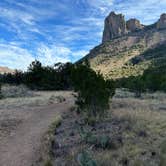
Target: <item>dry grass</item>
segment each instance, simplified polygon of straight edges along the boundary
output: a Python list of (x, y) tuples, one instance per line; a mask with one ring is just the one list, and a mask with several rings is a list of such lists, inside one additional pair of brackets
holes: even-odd
[(4, 98), (8, 98), (23, 97), (31, 97), (33, 96), (33, 92), (30, 90), (24, 85), (14, 86), (13, 84), (12, 86), (10, 85), (5, 84), (7, 85), (3, 85), (1, 89), (2, 95)]
[[(58, 149), (54, 149), (55, 154), (58, 154), (58, 158), (55, 158), (55, 164), (60, 163), (69, 163), (72, 165), (78, 165), (76, 159), (78, 155), (82, 150), (82, 149), (86, 149), (93, 157), (97, 161), (97, 165), (102, 166), (111, 166), (109, 165), (118, 166), (166, 166), (166, 109), (166, 94), (158, 92), (153, 94), (143, 94), (142, 98), (134, 98), (132, 93), (124, 91), (119, 91), (119, 95), (117, 95), (113, 98), (110, 111), (108, 112), (108, 116), (103, 122), (99, 122), (95, 126), (91, 127), (84, 126), (86, 131), (90, 130), (96, 136), (101, 136), (105, 135), (109, 136), (110, 140), (114, 146), (111, 148), (106, 149), (98, 148), (91, 144), (86, 143), (81, 140), (77, 127), (80, 116), (75, 116), (73, 112), (68, 113), (71, 115), (66, 115), (62, 122), (62, 124), (58, 130), (56, 134), (56, 142), (60, 141), (58, 142), (62, 145)], [(120, 139), (121, 143), (117, 143)]]
[[(161, 152), (161, 143), (165, 142), (166, 136), (166, 109), (165, 111), (166, 105), (166, 94), (157, 92), (153, 94), (143, 94), (142, 99), (133, 98), (130, 92), (128, 98), (123, 98), (116, 97), (113, 99), (111, 112), (112, 119), (124, 124), (124, 127), (127, 122), (127, 128), (123, 130), (121, 134), (120, 134), (123, 139), (123, 146), (113, 151), (109, 150), (109, 151), (96, 152), (96, 159), (99, 161), (100, 165), (109, 166), (110, 164), (119, 166), (123, 165), (136, 166), (165, 166), (166, 162), (166, 158), (164, 157), (166, 153)], [(164, 149), (166, 150), (166, 146)]]
[(4, 98), (0, 100), (0, 109), (10, 109), (23, 107), (36, 106), (41, 106), (53, 104), (57, 103), (62, 102), (66, 99), (65, 98), (70, 96), (71, 92), (65, 91), (34, 91), (30, 93), (34, 95), (26, 96), (21, 96), (23, 97), (17, 96), (11, 98), (9, 97)]
[[(99, 122), (95, 127), (86, 126), (85, 129), (89, 130), (93, 129), (93, 134), (98, 135), (108, 135), (113, 142), (117, 138), (121, 139), (123, 142), (114, 148), (105, 149), (97, 148), (82, 141), (78, 132), (78, 123), (81, 119), (73, 110), (63, 115), (62, 124), (57, 130), (55, 137), (51, 134), (55, 132), (55, 129), (61, 120), (58, 116), (55, 120), (55, 124), (53, 124), (46, 136), (46, 142), (53, 143), (54, 141), (54, 149), (56, 144), (58, 145), (53, 151), (56, 157), (54, 160), (55, 165), (66, 163), (75, 166), (79, 166), (76, 159), (79, 153), (84, 149), (88, 150), (99, 166), (139, 166), (166, 166), (166, 93), (157, 92), (152, 94), (149, 93), (143, 94), (141, 98), (135, 98), (133, 93), (123, 90), (118, 90), (111, 103), (111, 108), (108, 113), (108, 117), (103, 122)], [(23, 97), (7, 98), (0, 100), (0, 113), (3, 113), (3, 110), (16, 109), (21, 107), (38, 106), (42, 106), (56, 103), (63, 102), (66, 97), (70, 100), (74, 100), (70, 96), (72, 92), (55, 91), (57, 92), (44, 92), (33, 92), (33, 96), (29, 97)], [(50, 165), (50, 159), (48, 156), (46, 165)], [(5, 127), (9, 125), (15, 125), (11, 124), (6, 124), (0, 125)], [(50, 147), (50, 143), (43, 151), (47, 151), (47, 147)], [(11, 118), (7, 116), (6, 118)]]
[[(14, 92), (16, 92), (12, 90), (16, 88), (19, 92), (23, 90), (18, 90), (21, 87), (12, 87), (6, 86), (4, 87), (3, 88), (4, 92), (6, 91), (11, 94), (13, 94), (13, 97), (7, 97), (8, 95), (4, 98), (0, 100), (0, 140), (10, 134), (15, 130), (16, 130), (18, 126), (22, 124), (27, 119), (31, 117), (31, 115), (37, 107), (41, 107), (50, 105), (63, 102), (70, 97), (71, 92), (65, 91), (37, 91), (30, 91), (30, 94), (34, 94), (22, 97), (18, 96), (19, 95), (14, 95)], [(29, 91), (27, 88), (23, 88), (25, 89)]]
[(38, 165), (40, 165), (44, 164), (44, 166), (52, 166), (52, 155), (51, 151), (52, 145), (55, 139), (55, 135), (54, 135), (56, 128), (60, 126), (62, 119), (63, 118), (59, 115), (60, 116), (56, 116), (54, 121), (50, 126), (48, 130), (44, 135), (41, 142), (42, 142), (40, 153), (41, 153), (40, 158), (40, 162), (39, 160)]

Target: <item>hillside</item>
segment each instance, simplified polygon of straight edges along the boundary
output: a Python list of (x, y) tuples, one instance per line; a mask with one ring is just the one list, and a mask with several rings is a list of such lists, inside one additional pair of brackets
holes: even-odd
[(143, 25), (136, 19), (131, 19), (127, 21), (124, 20), (124, 16), (121, 14), (117, 15), (112, 11), (109, 16), (105, 20), (105, 28), (104, 28), (102, 44), (98, 46), (91, 50), (89, 54), (82, 59), (88, 58), (90, 62), (91, 66), (95, 71), (99, 71), (107, 78), (111, 78), (115, 79), (125, 77), (133, 76), (142, 75), (144, 71), (150, 67), (153, 62), (158, 63), (166, 61), (166, 14), (162, 14), (160, 18), (157, 22), (152, 25), (147, 26)]
[(0, 74), (9, 73), (13, 73), (15, 71), (7, 67), (0, 67)]

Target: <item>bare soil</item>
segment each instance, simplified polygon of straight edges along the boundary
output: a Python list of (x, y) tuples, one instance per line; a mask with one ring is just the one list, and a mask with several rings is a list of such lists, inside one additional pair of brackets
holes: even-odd
[[(53, 92), (52, 91), (50, 95), (47, 91), (47, 98), (45, 97), (43, 102), (46, 104), (42, 105), (38, 105), (39, 101), (35, 104), (34, 103), (35, 97), (33, 101), (31, 97), (25, 99), (33, 102), (33, 106), (31, 102), (29, 102), (28, 105), (21, 104), (25, 102), (24, 98), (23, 100), (17, 99), (7, 99), (1, 100), (0, 105), (0, 166), (32, 166), (36, 160), (39, 154), (39, 150), (41, 143), (41, 139), (44, 133), (48, 130), (49, 126), (54, 120), (56, 116), (62, 114), (67, 111), (68, 111), (72, 104), (73, 104), (73, 100), (70, 92), (56, 92), (56, 96), (63, 95), (66, 100), (62, 102), (54, 102), (52, 98)], [(42, 95), (46, 93), (46, 92), (40, 94), (40, 101), (42, 101)], [(12, 108), (11, 106), (11, 100), (15, 100)]]

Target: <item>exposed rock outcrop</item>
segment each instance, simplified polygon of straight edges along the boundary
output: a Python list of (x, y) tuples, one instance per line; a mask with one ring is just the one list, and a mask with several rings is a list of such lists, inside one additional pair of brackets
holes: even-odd
[(135, 19), (131, 19), (126, 22), (127, 30), (130, 32), (132, 32), (143, 29), (144, 27), (140, 22), (139, 20)]
[[(123, 15), (121, 14), (117, 14), (113, 12), (112, 12), (106, 17), (105, 21), (105, 25), (104, 29), (102, 42), (104, 43), (104, 42), (108, 41), (117, 37), (123, 36), (129, 33), (133, 33), (139, 30), (141, 30), (145, 31), (149, 29), (149, 27), (153, 27), (151, 25), (149, 26), (145, 26), (141, 24), (139, 20), (135, 19), (131, 19), (127, 21), (125, 21), (125, 19)], [(155, 28), (155, 30), (165, 29), (166, 27), (166, 15), (165, 13), (161, 15), (159, 21), (154, 24), (153, 28)]]
[(107, 18), (105, 20), (105, 26), (103, 34), (103, 42), (104, 42), (116, 37), (121, 36), (127, 33), (126, 24), (124, 17), (122, 14), (116, 14), (113, 12), (111, 12)]
[(159, 21), (157, 23), (157, 29), (162, 29), (166, 28), (166, 13), (165, 13), (161, 15)]
[(14, 70), (11, 69), (7, 67), (0, 67), (0, 74), (9, 73), (14, 73)]

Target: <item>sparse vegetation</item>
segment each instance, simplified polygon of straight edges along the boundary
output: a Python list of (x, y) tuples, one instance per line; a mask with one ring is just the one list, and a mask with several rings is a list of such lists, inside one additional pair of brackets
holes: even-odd
[[(100, 121), (94, 125), (88, 125), (83, 121), (81, 116), (76, 114), (72, 112), (66, 114), (61, 126), (57, 130), (56, 135), (56, 141), (62, 146), (55, 149), (54, 153), (57, 158), (54, 158), (55, 165), (60, 161), (64, 163), (64, 165), (68, 163), (72, 165), (78, 165), (78, 155), (83, 155), (81, 161), (87, 164), (87, 161), (92, 160), (96, 162), (97, 166), (106, 166), (115, 165), (122, 166), (126, 165), (131, 166), (137, 166), (147, 165), (151, 166), (158, 165), (164, 166), (165, 162), (165, 138), (166, 134), (165, 131), (166, 123), (165, 104), (164, 93), (156, 93), (152, 94), (142, 93), (141, 98), (133, 98), (134, 94), (135, 93), (119, 90), (120, 96), (114, 95), (116, 96), (112, 99), (111, 110), (109, 110), (107, 118)], [(66, 153), (62, 153), (59, 155), (62, 149)], [(87, 152), (84, 156), (82, 152)], [(163, 106), (161, 109), (161, 105)], [(63, 140), (61, 139), (63, 136)]]
[(97, 166), (97, 164), (95, 160), (93, 160), (89, 153), (86, 151), (81, 152), (83, 153), (78, 154), (77, 159), (78, 162), (80, 166)]
[(166, 66), (165, 62), (159, 64), (153, 63), (153, 66), (146, 70), (144, 72), (142, 76), (138, 76), (134, 77), (133, 76), (126, 78), (124, 78), (117, 80), (117, 87), (121, 87), (130, 89), (131, 90), (136, 92), (137, 96), (140, 96), (141, 93), (147, 90), (150, 91), (166, 91), (166, 69), (165, 71)]
[[(134, 74), (132, 70), (137, 68), (139, 72), (141, 66), (143, 73), (129, 77), (116, 80), (105, 80), (101, 74), (92, 70), (87, 60), (84, 64), (72, 64), (68, 63), (64, 64), (59, 63), (51, 67), (45, 67), (38, 61), (32, 62), (27, 72), (23, 73), (17, 71), (14, 75), (9, 74), (1, 77), (1, 82), (13, 84), (11, 86), (3, 85), (0, 92), (6, 98), (0, 101), (1, 107), (6, 104), (9, 97), (13, 97), (13, 101), (19, 97), (23, 103), (24, 99), (30, 97), (35, 101), (34, 105), (51, 104), (64, 102), (65, 98), (61, 95), (51, 94), (41, 101), (39, 92), (33, 92), (26, 87), (27, 85), (30, 89), (37, 90), (46, 90), (73, 89), (77, 92), (73, 94), (76, 98), (76, 106), (71, 107), (70, 115), (67, 114), (63, 120), (57, 116), (55, 122), (45, 136), (45, 144), (43, 150), (42, 161), (45, 166), (51, 166), (55, 163), (70, 163), (74, 165), (87, 166), (128, 165), (126, 166), (141, 165), (147, 165), (151, 166), (156, 165), (165, 166), (166, 161), (165, 154), (165, 141), (162, 139), (165, 138), (165, 125), (166, 117), (164, 112), (165, 108), (164, 98), (157, 94), (156, 95), (146, 94), (147, 90), (153, 92), (158, 90), (165, 91), (166, 85), (166, 69), (165, 62), (158, 58), (159, 54), (155, 53), (154, 58), (157, 57), (157, 61), (145, 63), (142, 60), (133, 58), (129, 56), (124, 66), (122, 66), (120, 75)], [(131, 49), (125, 48), (126, 56), (139, 49), (139, 52), (143, 52), (143, 47), (136, 46)], [(126, 88), (125, 92), (118, 89), (116, 94), (111, 104), (110, 98), (114, 97), (115, 91), (115, 82), (118, 87)], [(105, 59), (98, 60), (98, 63), (104, 63), (111, 57), (105, 57)], [(123, 60), (124, 56), (119, 50), (117, 57)], [(149, 57), (152, 52), (144, 52), (145, 59)], [(158, 53), (164, 54), (163, 47), (162, 50), (158, 49)], [(116, 69), (112, 74), (118, 74)], [(12, 102), (10, 108), (14, 106)], [(79, 114), (76, 114), (76, 109)], [(131, 92), (127, 91), (128, 88)]]
[(3, 96), (2, 95), (1, 84), (0, 85), (0, 98), (1, 100)]
[(86, 112), (88, 117), (95, 117), (99, 116), (100, 117), (104, 116), (105, 113), (108, 108), (109, 110), (109, 100), (114, 94), (114, 90), (115, 92), (114, 86), (110, 86), (112, 85), (111, 82), (107, 81), (105, 81), (102, 75), (98, 73), (97, 75), (88, 65), (77, 65), (73, 68), (72, 73), (72, 77), (73, 85), (75, 90), (78, 94), (76, 102), (79, 112)]
[(9, 85), (3, 85), (1, 89), (1, 94), (5, 97), (3, 98), (7, 98), (12, 97), (12, 98), (17, 97), (31, 97), (33, 96), (33, 92), (24, 85), (17, 85), (19, 86), (11, 85), (13, 86)]
[(53, 155), (52, 150), (52, 148), (55, 141), (55, 139), (56, 139), (54, 134), (58, 126), (59, 127), (61, 124), (62, 118), (61, 116), (57, 116), (54, 121), (50, 126), (48, 131), (47, 132), (46, 134), (45, 132), (42, 142), (41, 151), (41, 155), (40, 157), (42, 161), (39, 162), (44, 163), (44, 166), (53, 166), (52, 161), (52, 156), (53, 158), (52, 153)]
[(70, 72), (71, 72), (72, 65), (71, 63), (61, 64), (63, 63), (58, 63), (51, 67), (52, 66), (46, 66), (48, 67), (43, 66), (39, 61), (35, 61), (31, 63), (26, 72), (16, 71), (15, 73), (11, 74), (5, 74), (0, 77), (0, 82), (2, 82), (4, 84), (8, 84), (17, 85), (24, 84), (30, 88), (30, 89), (37, 90), (67, 90), (71, 88)]

